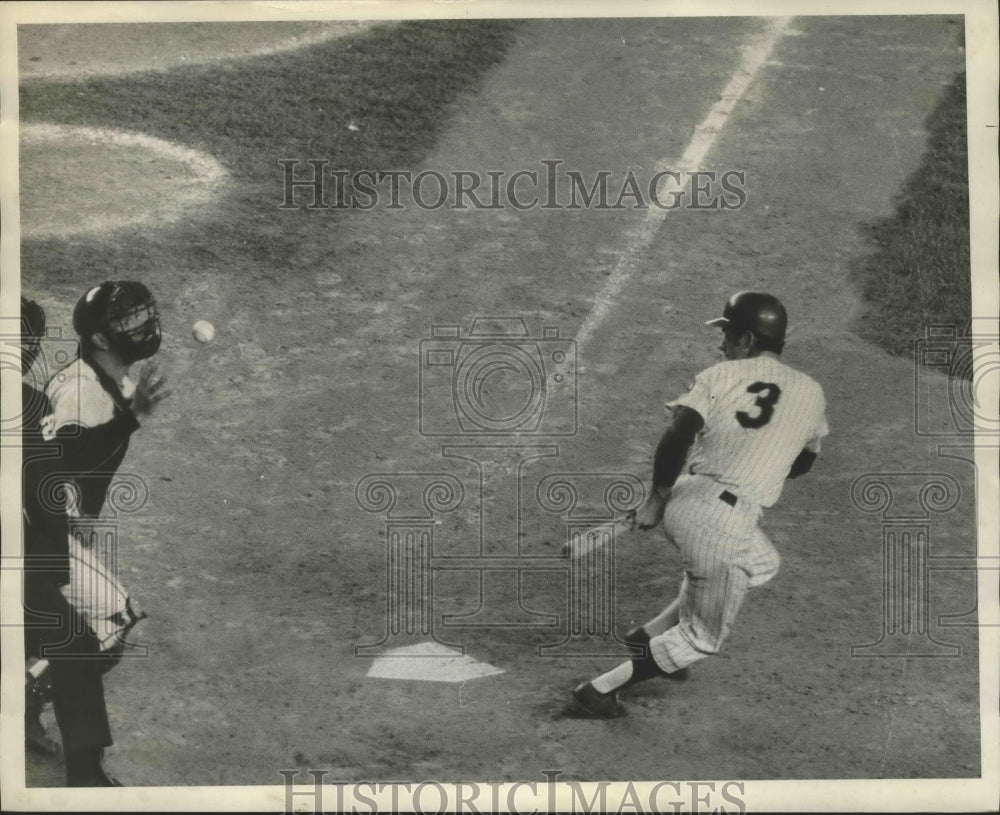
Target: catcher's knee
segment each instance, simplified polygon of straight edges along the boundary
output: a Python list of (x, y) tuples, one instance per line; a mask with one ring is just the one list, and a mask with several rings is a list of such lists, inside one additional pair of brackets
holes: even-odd
[(123, 609), (108, 620), (114, 627), (114, 631), (102, 642), (101, 648), (102, 672), (107, 672), (120, 663), (127, 648), (133, 647), (134, 643), (130, 641), (129, 636), (141, 623), (148, 619), (148, 615), (140, 609), (137, 603), (129, 596), (125, 600)]

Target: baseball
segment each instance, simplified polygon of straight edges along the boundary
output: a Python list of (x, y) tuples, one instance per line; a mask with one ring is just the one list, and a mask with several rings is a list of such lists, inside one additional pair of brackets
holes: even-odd
[(192, 332), (193, 336), (198, 342), (203, 343), (209, 342), (214, 338), (215, 330), (211, 322), (200, 320), (193, 325)]

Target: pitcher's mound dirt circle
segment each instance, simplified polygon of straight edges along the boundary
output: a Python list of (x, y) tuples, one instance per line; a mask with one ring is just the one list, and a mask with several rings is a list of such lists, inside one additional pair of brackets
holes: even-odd
[(142, 134), (106, 129), (36, 124), (20, 127), (21, 177), (21, 236), (31, 238), (107, 232), (127, 226), (146, 224), (153, 226), (174, 222), (213, 201), (227, 175), (222, 165), (209, 155)]

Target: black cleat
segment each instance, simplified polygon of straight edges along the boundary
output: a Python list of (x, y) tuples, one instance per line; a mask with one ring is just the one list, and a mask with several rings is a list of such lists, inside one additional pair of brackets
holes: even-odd
[(585, 682), (571, 692), (577, 707), (577, 718), (615, 719), (627, 715), (627, 709), (618, 701), (616, 692), (602, 694), (595, 689), (591, 682)]
[[(651, 658), (650, 643), (650, 636), (641, 625), (625, 633), (622, 638), (622, 641), (629, 645), (636, 647), (640, 647), (644, 649), (644, 655)], [(686, 667), (670, 673), (664, 672), (660, 669), (660, 676), (671, 681), (687, 681), (690, 677), (690, 670)]]

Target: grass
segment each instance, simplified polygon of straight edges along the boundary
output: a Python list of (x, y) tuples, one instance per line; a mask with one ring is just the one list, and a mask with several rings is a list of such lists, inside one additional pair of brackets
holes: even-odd
[(859, 330), (862, 335), (896, 355), (912, 355), (915, 340), (924, 336), (927, 324), (952, 324), (964, 329), (971, 317), (971, 283), (965, 73), (958, 75), (928, 119), (929, 143), (920, 168), (909, 178), (899, 194), (894, 215), (869, 226), (873, 252), (854, 268), (866, 302), (866, 312)]
[[(20, 91), (21, 120), (119, 128), (159, 137), (208, 152), (225, 165), (240, 187), (223, 208), (192, 225), (181, 243), (168, 234), (161, 236), (123, 232), (113, 241), (90, 239), (25, 241), (22, 248), (22, 274), (28, 283), (73, 287), (108, 277), (112, 270), (140, 270), (151, 278), (167, 262), (191, 268), (235, 267), (265, 283), (268, 274), (288, 274), (292, 260), (310, 229), (315, 234), (314, 214), (293, 209), (293, 218), (278, 210), (284, 189), (280, 159), (330, 159), (329, 169), (408, 169), (420, 163), (466, 95), (476, 91), (487, 72), (503, 58), (516, 33), (517, 22), (444, 20), (381, 25), (357, 35), (290, 52), (243, 61), (73, 82), (32, 81), (24, 84)], [(339, 214), (324, 210), (321, 217), (328, 222)]]

